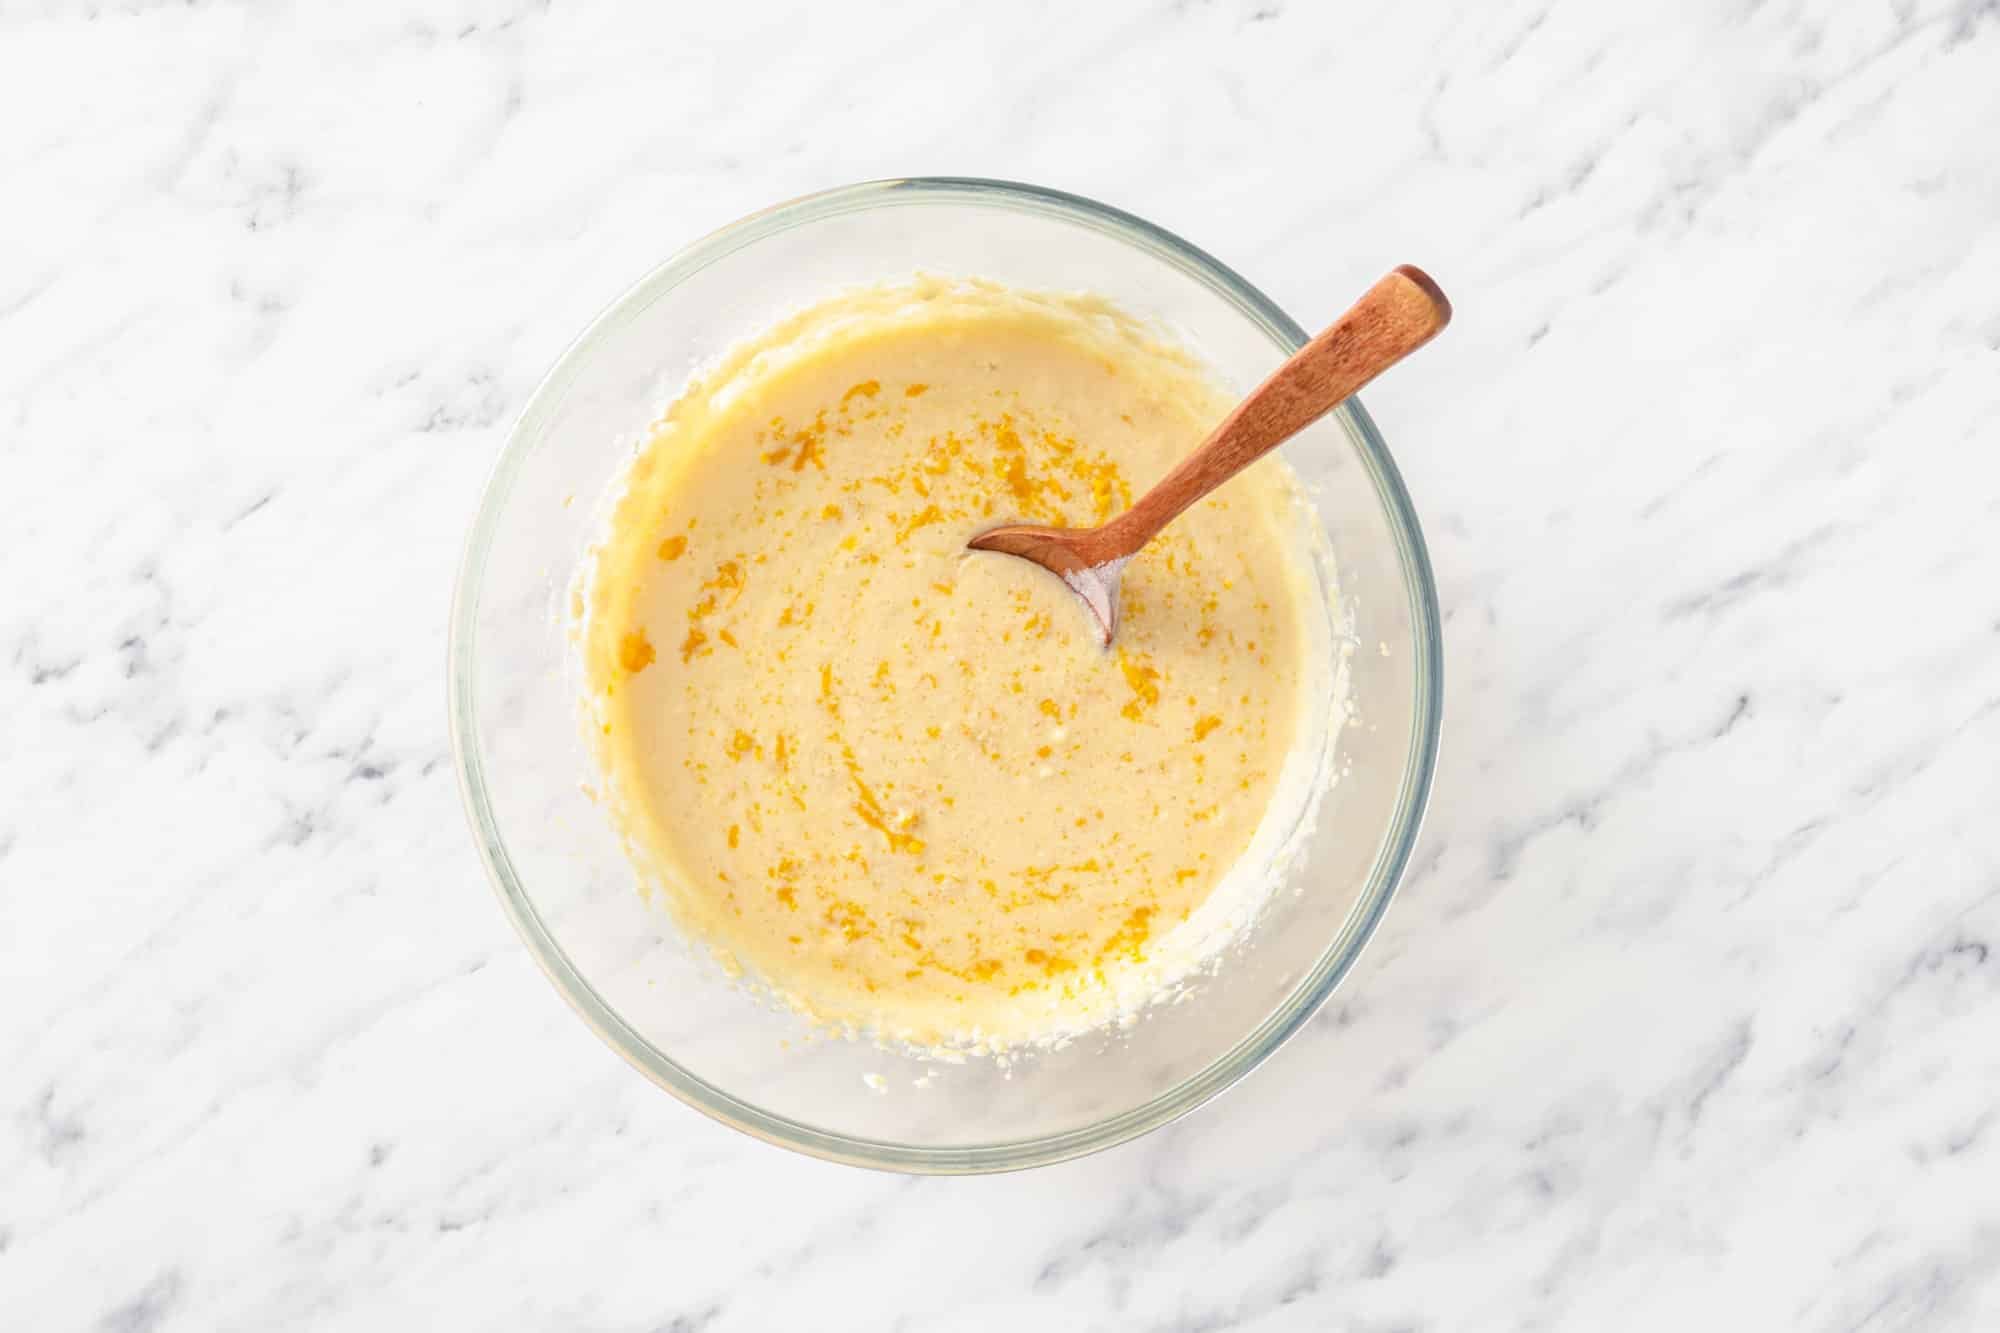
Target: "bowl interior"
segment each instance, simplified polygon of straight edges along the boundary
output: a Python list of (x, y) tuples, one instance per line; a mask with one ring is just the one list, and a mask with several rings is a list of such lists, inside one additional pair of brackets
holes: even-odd
[(1001, 1169), (1060, 1159), (1130, 1137), (1196, 1105), (1253, 1066), (1310, 1014), (1352, 962), (1387, 903), (1417, 830), (1436, 742), (1438, 641), (1434, 595), (1419, 535), (1392, 465), (1356, 403), (1286, 445), (1284, 453), (1311, 490), (1337, 564), (1340, 600), (1331, 617), (1347, 640), (1351, 722), (1338, 737), (1337, 779), (1290, 879), (1218, 973), (1184, 1003), (1154, 1009), (1135, 1025), (1013, 1060), (941, 1065), (860, 1042), (814, 1038), (797, 1018), (763, 1004), (682, 941), (661, 909), (642, 901), (617, 836), (587, 792), (597, 775), (580, 735), (567, 603), (572, 577), (638, 440), (694, 368), (790, 312), (843, 289), (926, 273), (985, 278), (1024, 288), (1091, 291), (1159, 324), (1210, 362), (1231, 387), (1246, 391), (1303, 341), (1303, 333), (1254, 290), (1203, 254), (1131, 217), (1070, 197), (988, 182), (930, 181), (861, 185), (769, 210), (706, 239), (640, 282), (567, 352), (525, 412), (497, 467), (472, 534), (454, 611), (451, 676), (453, 730), (469, 811), (505, 905), (561, 991), (614, 1047), (660, 1084), (721, 1120), (779, 1143), (841, 1160), (924, 1171)]

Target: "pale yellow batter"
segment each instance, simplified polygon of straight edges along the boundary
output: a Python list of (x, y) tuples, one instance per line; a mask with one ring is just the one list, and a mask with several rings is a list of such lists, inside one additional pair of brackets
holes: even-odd
[(1127, 569), (1117, 648), (1103, 651), (1073, 595), (1054, 577), (1012, 557), (965, 552), (968, 536), (1004, 520), (1094, 524), (1119, 511), (1203, 437), (1229, 406), (1198, 365), (1099, 305), (962, 283), (927, 282), (842, 297), (789, 320), (700, 379), (670, 410), (640, 454), (584, 585), (589, 718), (605, 765), (610, 804), (642, 868), (688, 928), (808, 1014), (855, 1029), (920, 1043), (1034, 1040), (1101, 1021), (1207, 946), (1191, 938), (1202, 903), (1252, 842), (1296, 736), (1309, 647), (1293, 485), (1280, 463), (1264, 462), (1183, 516)]

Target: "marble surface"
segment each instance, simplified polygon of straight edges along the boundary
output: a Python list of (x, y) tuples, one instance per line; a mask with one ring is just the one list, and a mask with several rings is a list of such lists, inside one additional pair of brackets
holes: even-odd
[[(24, 1329), (983, 1329), (1970, 1329), (2000, 1327), (2000, 683), (2000, 14), (1990, 2), (1310, 5), (1293, 0), (1138, 5), (240, 5), (204, 0), (0, 9), (0, 559), (0, 1326)], [(1081, 191), (1154, 218), (1223, 256), (1299, 314), (1332, 313), (1394, 261), (1431, 266), (1461, 311), (1422, 369), (1368, 392), (1428, 525), (1447, 618), (1449, 714), (1442, 773), (1414, 872), (1364, 963), (1308, 1031), (1232, 1094), (1166, 1131), (1086, 1161), (1003, 1179), (908, 1180), (817, 1163), (739, 1138), (645, 1084), (567, 1012), (513, 937), (483, 879), (460, 813), (442, 711), (443, 624), (454, 563), (483, 475), (523, 399), (571, 335), (630, 280), (688, 239), (772, 200), (859, 178), (926, 172), (1014, 177)]]

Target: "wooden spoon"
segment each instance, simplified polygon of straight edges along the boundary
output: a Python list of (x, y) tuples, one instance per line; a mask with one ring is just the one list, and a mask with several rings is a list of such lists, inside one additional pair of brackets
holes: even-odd
[(1056, 573), (1087, 604), (1107, 648), (1117, 631), (1121, 571), (1134, 555), (1178, 515), (1271, 450), (1329, 412), (1367, 383), (1434, 337), (1452, 317), (1450, 303), (1435, 282), (1415, 266), (1402, 265), (1380, 280), (1331, 326), (1298, 351), (1237, 406), (1204, 443), (1119, 517), (1095, 528), (1056, 528), (1033, 525), (1003, 525), (973, 537), (969, 548), (1017, 556)]

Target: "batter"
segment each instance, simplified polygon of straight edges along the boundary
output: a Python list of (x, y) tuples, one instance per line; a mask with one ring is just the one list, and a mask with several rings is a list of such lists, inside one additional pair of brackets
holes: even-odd
[(1258, 833), (1296, 735), (1309, 648), (1294, 484), (1281, 463), (1264, 461), (1180, 518), (1127, 569), (1117, 647), (1102, 650), (1082, 607), (1056, 578), (1012, 557), (964, 550), (970, 535), (1006, 520), (1095, 525), (1118, 512), (1204, 437), (1230, 406), (1199, 365), (1097, 302), (930, 281), (848, 295), (793, 317), (695, 382), (652, 431), (583, 582), (588, 709), (614, 812), (638, 863), (688, 929), (804, 1012), (849, 1029), (916, 1043), (1012, 1044), (1070, 1033), (1113, 1016), (1212, 950), (1218, 931), (1201, 909)]

